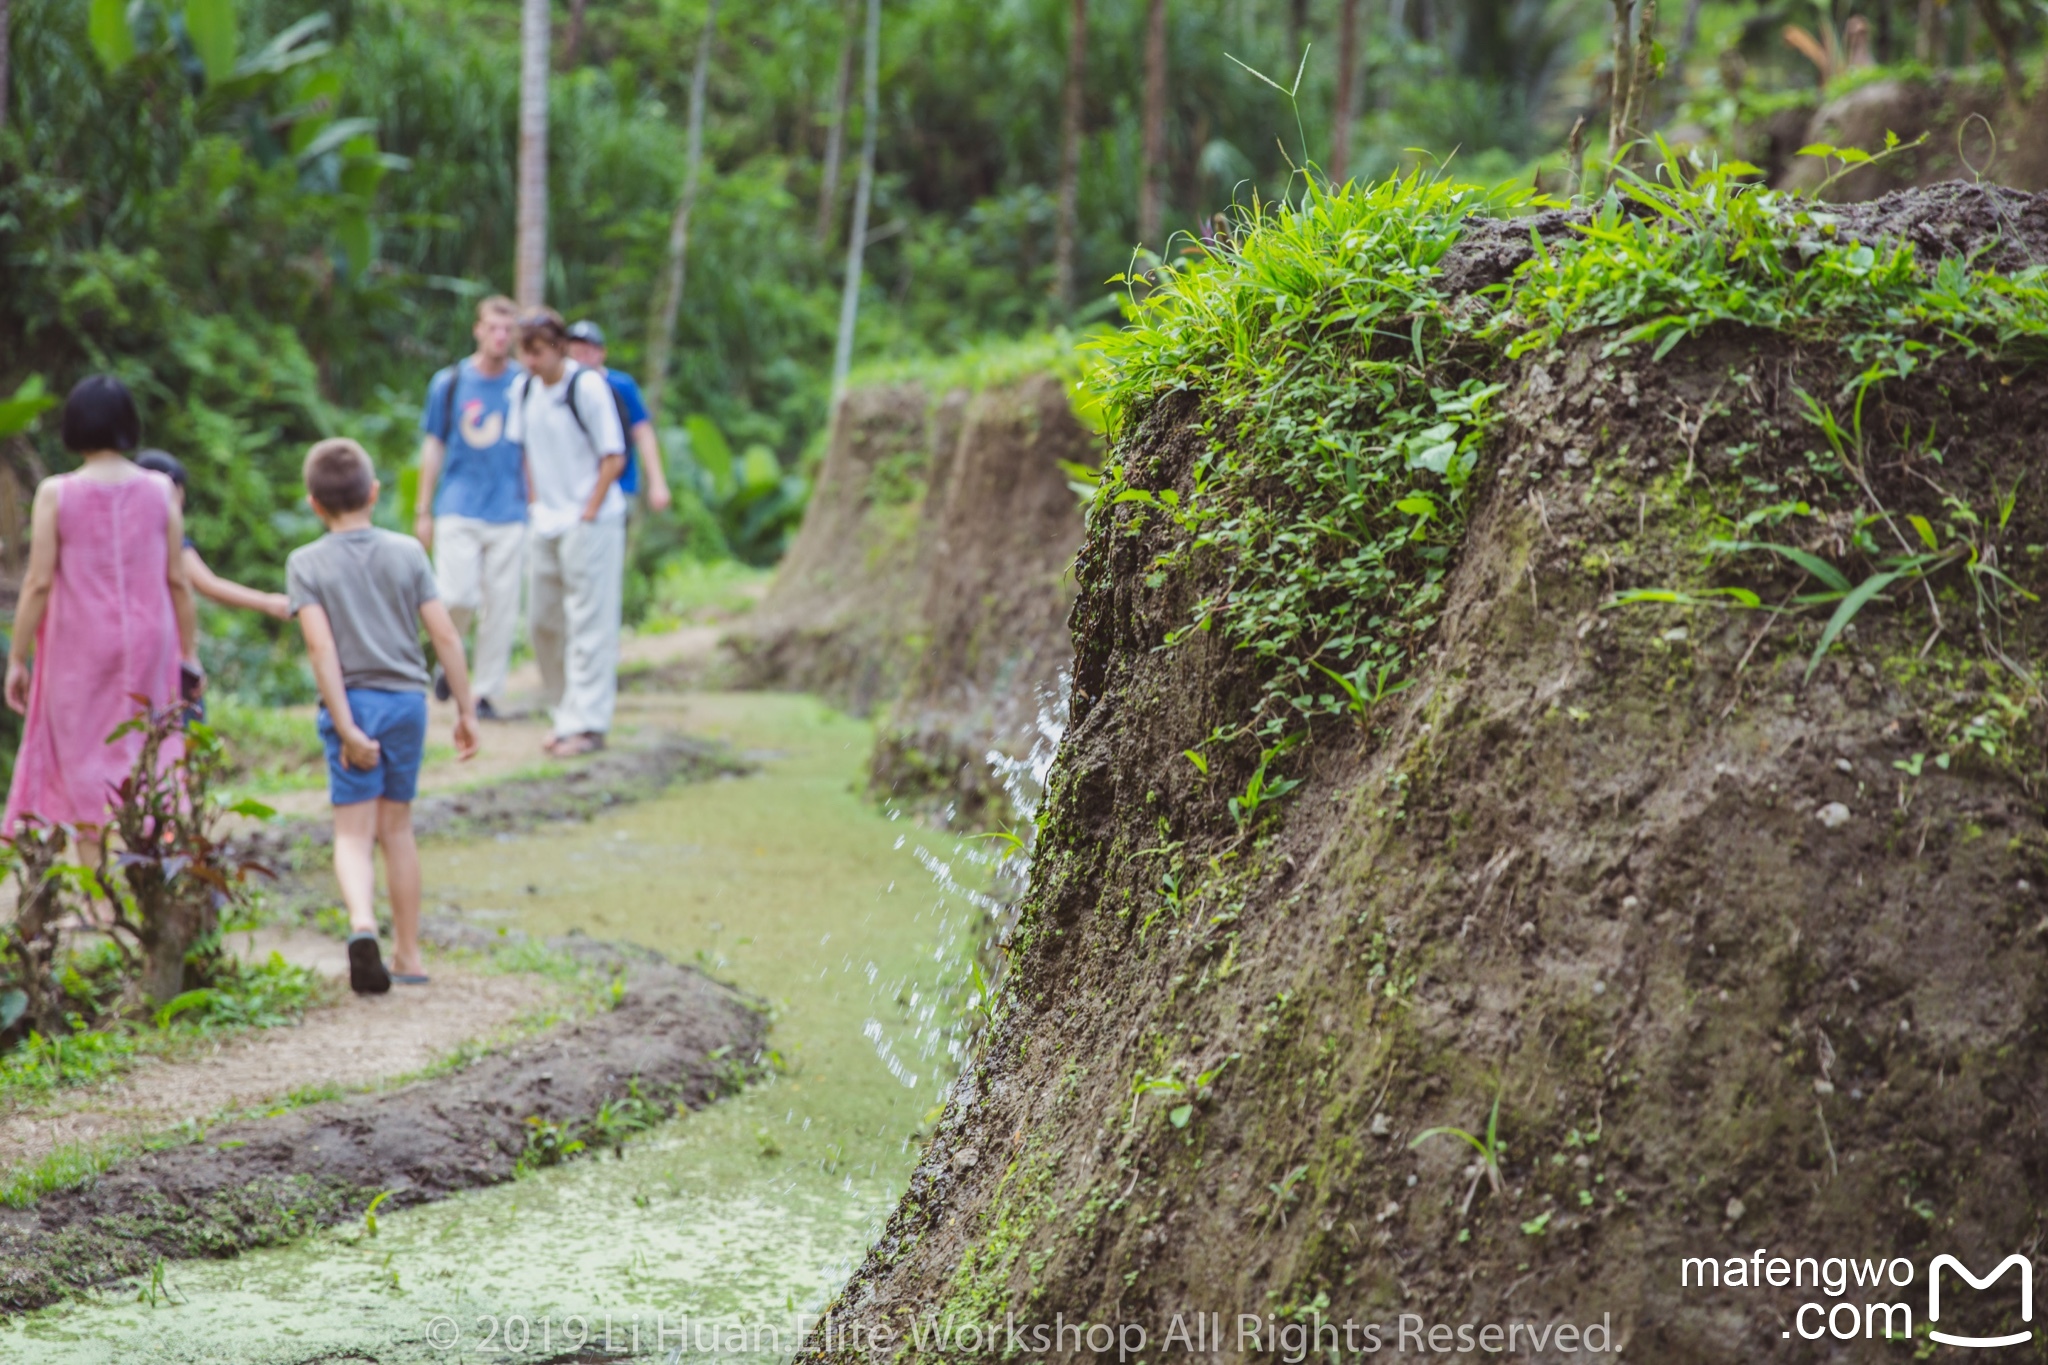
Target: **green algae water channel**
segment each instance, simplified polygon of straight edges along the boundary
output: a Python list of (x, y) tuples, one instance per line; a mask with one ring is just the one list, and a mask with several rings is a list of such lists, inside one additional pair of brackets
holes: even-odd
[(452, 902), (477, 921), (549, 936), (573, 930), (645, 944), (707, 968), (774, 1005), (770, 1043), (784, 1066), (748, 1091), (630, 1142), (624, 1150), (547, 1169), (509, 1184), (379, 1218), (375, 1238), (354, 1225), (228, 1261), (171, 1263), (153, 1296), (132, 1286), (0, 1325), (0, 1358), (41, 1362), (378, 1362), (599, 1359), (779, 1359), (795, 1346), (792, 1324), (837, 1290), (900, 1193), (917, 1156), (912, 1137), (939, 1103), (959, 1045), (951, 1012), (985, 919), (961, 894), (944, 894), (915, 854), (918, 843), (946, 852), (950, 842), (891, 819), (855, 794), (870, 728), (801, 696), (714, 693), (639, 701), (639, 717), (723, 740), (760, 764), (751, 776), (691, 784), (593, 821), (486, 843), (440, 843), (424, 849), (430, 902)]

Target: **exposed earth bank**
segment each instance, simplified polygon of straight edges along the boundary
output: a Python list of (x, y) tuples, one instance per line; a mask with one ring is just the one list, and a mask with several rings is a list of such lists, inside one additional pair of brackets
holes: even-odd
[(30, 1210), (0, 1210), (0, 1309), (36, 1308), (76, 1290), (147, 1272), (159, 1259), (222, 1255), (292, 1240), (317, 1228), (360, 1218), (376, 1199), (389, 1211), (511, 1178), (524, 1165), (547, 1164), (620, 1140), (684, 1107), (697, 1108), (739, 1088), (754, 1069), (767, 1026), (763, 1009), (736, 991), (654, 953), (571, 938), (550, 945), (616, 977), (616, 1004), (451, 1072), (395, 1089), (326, 1101), (211, 1128), (200, 1141), (171, 1146), (124, 1161), (84, 1186), (46, 1195)]
[(1029, 749), (1041, 696), (1052, 694), (1072, 654), (1065, 625), (1074, 590), (1068, 570), (1084, 528), (1069, 466), (1092, 466), (1100, 460), (1100, 439), (1076, 417), (1060, 378), (1039, 373), (936, 395), (916, 382), (853, 389), (841, 400), (806, 520), (764, 603), (729, 639), (746, 685), (816, 691), (857, 714), (881, 713), (870, 784), (881, 797), (948, 800), (971, 822), (1000, 797), (985, 760), (992, 747), (1021, 758)]
[[(1706, 555), (1736, 510), (1811, 498), (1744, 529), (1832, 564), (1861, 533), (1895, 556), (1962, 537), (2030, 591), (2048, 591), (2048, 384), (2040, 364), (1950, 352), (1871, 392), (1844, 447), (1885, 518), (1863, 522), (1813, 474), (1827, 447), (1802, 393), (1847, 415), (1858, 365), (1838, 347), (1723, 325), (1669, 351), (1610, 354), (1597, 332), (1504, 364), (1504, 408), (1475, 473), (1473, 514), (1412, 687), (1357, 722), (1327, 719), (1279, 771), (1299, 781), (1274, 818), (1234, 821), (1261, 753), (1255, 740), (1185, 756), (1247, 712), (1261, 676), (1217, 631), (1161, 648), (1223, 571), (1214, 557), (1153, 573), (1178, 531), (1143, 502), (1098, 514), (1080, 559), (1073, 703), (998, 1016), (893, 1219), (835, 1308), (835, 1339), (814, 1358), (863, 1359), (860, 1333), (905, 1343), (916, 1323), (1140, 1323), (1156, 1351), (1179, 1314), (1272, 1320), (1251, 1358), (1275, 1358), (1273, 1326), (1395, 1322), (1604, 1324), (1607, 1348), (1659, 1364), (1896, 1359), (1899, 1344), (1802, 1340), (1792, 1314), (1816, 1289), (1680, 1287), (1681, 1257), (1961, 1257), (1981, 1273), (2048, 1231), (2048, 859), (2038, 687), (2048, 629), (2038, 606), (1985, 608), (1957, 548), (1940, 573), (1878, 593), (1807, 676), (1829, 609), (1775, 614), (1818, 586), (1785, 554)], [(2048, 252), (2048, 199), (1946, 186), (1870, 205), (1852, 231), (1903, 225), (1928, 259), (1987, 247), (2012, 270)], [(1215, 412), (1197, 391), (1164, 394), (1115, 452), (1130, 486), (1192, 497)], [(1473, 225), (1442, 273), (1458, 292), (1498, 283), (1531, 248), (1525, 223)], [(1945, 1308), (1944, 1329), (1988, 1333), (2023, 1328), (2011, 1290)], [(1756, 594), (1760, 610), (1724, 610), (1731, 586)], [(1925, 1309), (1925, 1284), (1878, 1296)], [(1551, 1347), (1531, 1359), (1601, 1358)]]

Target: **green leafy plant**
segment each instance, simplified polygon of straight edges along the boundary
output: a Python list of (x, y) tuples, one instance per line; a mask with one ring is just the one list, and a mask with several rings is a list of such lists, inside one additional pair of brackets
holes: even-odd
[(1270, 765), (1300, 741), (1298, 736), (1291, 736), (1261, 751), (1259, 763), (1248, 779), (1243, 792), (1228, 799), (1227, 806), (1234, 822), (1240, 830), (1250, 828), (1262, 806), (1279, 801), (1300, 785), (1300, 780), (1269, 774)]
[(218, 932), (220, 907), (245, 897), (250, 874), (274, 875), (262, 862), (234, 851), (223, 837), (222, 822), (232, 814), (262, 819), (275, 812), (253, 799), (229, 803), (213, 800), (213, 788), (227, 768), (224, 747), (216, 731), (187, 717), (182, 704), (141, 713), (115, 730), (110, 739), (136, 733), (142, 740), (134, 766), (113, 792), (112, 815), (96, 883), (110, 897), (112, 939), (126, 951), (132, 943), (142, 994), (152, 1003), (167, 1004), (195, 982), (203, 985), (219, 968)]
[(1433, 1138), (1443, 1136), (1453, 1137), (1472, 1147), (1478, 1155), (1480, 1169), (1475, 1175), (1459, 1211), (1461, 1217), (1468, 1213), (1482, 1176), (1486, 1179), (1497, 1199), (1504, 1195), (1500, 1165), (1506, 1151), (1505, 1144), (1500, 1141), (1498, 1129), (1500, 1107), (1505, 1083), (1497, 1089), (1483, 1138), (1463, 1128), (1451, 1126), (1432, 1127), (1416, 1135), (1408, 1145), (1412, 1149)]
[(536, 1116), (525, 1118), (526, 1136), (525, 1147), (515, 1163), (515, 1175), (524, 1176), (536, 1170), (556, 1165), (585, 1150), (587, 1144), (575, 1134), (576, 1125), (559, 1123)]
[(1269, 1214), (1269, 1221), (1276, 1218), (1284, 1226), (1287, 1217), (1286, 1209), (1298, 1200), (1297, 1187), (1306, 1176), (1309, 1168), (1305, 1163), (1293, 1167), (1277, 1181), (1268, 1183), (1267, 1188), (1273, 1197)]
[(29, 430), (33, 426), (40, 414), (57, 404), (57, 398), (46, 390), (42, 376), (31, 375), (19, 384), (11, 397), (0, 399), (0, 440)]

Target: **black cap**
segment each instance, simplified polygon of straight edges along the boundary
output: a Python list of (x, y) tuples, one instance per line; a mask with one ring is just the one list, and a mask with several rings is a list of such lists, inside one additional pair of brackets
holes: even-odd
[(587, 320), (579, 320), (570, 325), (566, 332), (569, 340), (583, 342), (600, 347), (606, 346), (603, 332), (594, 322)]

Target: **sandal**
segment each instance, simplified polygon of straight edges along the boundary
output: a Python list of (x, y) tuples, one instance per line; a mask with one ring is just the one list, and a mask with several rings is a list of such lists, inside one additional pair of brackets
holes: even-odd
[(585, 732), (577, 735), (555, 738), (544, 747), (549, 754), (558, 758), (570, 758), (583, 756), (600, 751), (605, 747), (605, 736), (599, 732)]
[(352, 990), (359, 994), (381, 994), (390, 991), (392, 978), (382, 962), (376, 934), (367, 932), (350, 934), (347, 945), (350, 968), (350, 982)]

